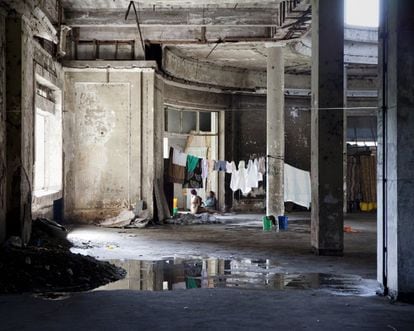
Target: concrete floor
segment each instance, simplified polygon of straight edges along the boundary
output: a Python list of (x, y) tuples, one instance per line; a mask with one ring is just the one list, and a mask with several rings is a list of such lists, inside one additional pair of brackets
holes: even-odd
[(74, 252), (91, 255), (99, 259), (159, 259), (172, 256), (179, 257), (212, 257), (230, 259), (238, 258), (269, 259), (278, 264), (281, 272), (313, 272), (357, 274), (363, 277), (376, 278), (376, 224), (373, 214), (348, 217), (345, 224), (360, 232), (345, 234), (345, 252), (344, 257), (318, 257), (312, 254), (310, 243), (310, 226), (309, 213), (289, 214), (289, 230), (285, 232), (262, 232), (262, 215), (238, 215), (221, 217), (228, 223), (223, 225), (195, 225), (189, 226), (171, 225), (147, 228), (139, 230), (133, 229), (110, 229), (91, 226), (74, 227), (68, 237), (76, 244)]
[[(0, 330), (98, 330), (160, 329), (164, 330), (185, 329), (241, 329), (245, 330), (268, 329), (296, 330), (301, 329), (330, 330), (334, 329), (414, 330), (414, 306), (403, 304), (390, 304), (386, 298), (375, 296), (373, 288), (370, 295), (337, 295), (320, 289), (266, 290), (227, 288), (202, 289), (166, 291), (101, 290), (75, 294), (56, 300), (49, 300), (26, 295), (0, 297), (0, 316), (8, 316), (2, 319)], [(348, 217), (345, 223), (358, 232), (345, 234), (345, 257), (317, 257), (312, 255), (309, 243), (309, 214), (290, 214), (289, 232), (265, 233), (260, 230), (260, 215), (241, 215), (229, 217), (226, 225), (166, 226), (137, 230), (126, 230), (106, 229), (87, 226), (73, 228), (70, 237), (76, 244), (75, 251), (90, 254), (102, 259), (124, 259), (155, 260), (167, 257), (213, 257), (227, 259), (270, 259), (279, 273), (328, 273), (360, 276), (374, 282), (376, 263), (376, 224), (372, 215), (359, 215)]]

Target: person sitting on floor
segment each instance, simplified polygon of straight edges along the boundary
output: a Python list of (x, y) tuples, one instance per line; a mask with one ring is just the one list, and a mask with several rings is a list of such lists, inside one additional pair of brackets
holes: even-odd
[(197, 191), (194, 189), (192, 190), (191, 191), (191, 201), (190, 210), (191, 214), (196, 214), (200, 213), (204, 211), (204, 208), (201, 207), (202, 203), (202, 199), (201, 197), (197, 195)]
[(208, 195), (205, 202), (204, 203), (205, 208), (209, 209), (210, 210), (216, 210), (217, 202), (217, 198), (216, 200), (215, 193), (212, 191), (211, 190), (208, 194)]

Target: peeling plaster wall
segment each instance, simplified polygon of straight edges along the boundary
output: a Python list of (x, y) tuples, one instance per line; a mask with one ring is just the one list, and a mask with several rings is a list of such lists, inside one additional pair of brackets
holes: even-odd
[[(59, 81), (58, 66), (53, 58), (47, 52), (43, 51), (34, 37), (40, 36), (50, 40), (56, 40), (55, 29), (50, 22), (47, 17), (56, 23), (58, 11), (57, 0), (43, 0), (37, 4), (25, 1), (6, 0), (2, 2), (4, 11), (0, 8), (0, 107), (0, 148), (0, 165), (5, 163), (5, 168), (0, 166), (1, 173), (5, 170), (6, 181), (0, 176), (0, 241), (6, 236), (16, 235), (21, 237), (25, 244), (30, 239), (32, 215), (32, 200), (34, 161), (34, 124), (35, 74), (42, 76), (44, 72), (48, 76), (53, 75), (55, 83)], [(41, 8), (50, 9), (46, 17)], [(6, 215), (6, 233), (4, 235), (4, 215)], [(36, 66), (40, 65), (41, 69), (37, 70)], [(50, 71), (51, 66), (56, 70)]]
[(157, 110), (159, 96), (162, 92), (162, 86), (155, 87), (155, 74), (153, 69), (99, 69), (95, 68), (85, 69), (65, 68), (64, 145), (65, 164), (64, 183), (65, 218), (77, 222), (96, 221), (115, 215), (123, 209), (128, 208), (139, 200), (144, 200), (152, 216), (153, 210), (153, 184), (155, 178), (162, 178), (163, 171), (162, 156), (162, 132), (157, 132), (163, 124), (163, 119)]
[(33, 164), (33, 46), (31, 30), (24, 16), (13, 16), (6, 19), (7, 54), (6, 59), (6, 77), (7, 87), (6, 91), (7, 117), (7, 200), (7, 229), (8, 235), (20, 235), (25, 243), (29, 240), (31, 231), (31, 199)]
[(5, 77), (5, 30), (5, 14), (0, 9), (0, 243), (3, 242), (6, 236), (6, 128), (5, 121), (6, 117), (5, 110), (6, 110), (5, 97), (6, 96), (5, 91), (6, 84)]

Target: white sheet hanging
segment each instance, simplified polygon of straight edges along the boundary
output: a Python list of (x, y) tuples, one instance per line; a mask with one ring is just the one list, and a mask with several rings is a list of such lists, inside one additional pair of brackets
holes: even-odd
[(254, 160), (249, 160), (247, 170), (247, 177), (246, 182), (248, 187), (253, 188), (258, 188), (258, 172), (257, 165), (252, 161)]
[(183, 166), (185, 167), (186, 165), (187, 158), (187, 154), (182, 152), (175, 148), (173, 148), (173, 158), (172, 163), (176, 165)]
[(310, 172), (299, 169), (291, 166), (285, 163), (284, 166), (284, 202), (290, 201), (304, 207), (309, 208), (311, 203), (311, 187)]
[(243, 194), (247, 194), (251, 191), (251, 187), (248, 185), (247, 180), (247, 170), (245, 166), (245, 161), (240, 161), (238, 167), (239, 184), (239, 188), (242, 192)]

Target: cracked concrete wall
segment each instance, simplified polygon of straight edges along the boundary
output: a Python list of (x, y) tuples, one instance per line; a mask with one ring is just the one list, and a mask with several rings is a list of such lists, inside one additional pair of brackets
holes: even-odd
[(6, 68), (6, 79), (7, 87), (6, 91), (7, 139), (7, 202), (7, 234), (21, 236), (24, 242), (29, 241), (31, 230), (31, 201), (33, 162), (33, 55), (32, 33), (25, 16), (9, 16), (6, 20), (6, 37), (7, 41)]
[(119, 69), (110, 68), (106, 69), (93, 68), (85, 69), (65, 68), (64, 127), (64, 149), (65, 161), (64, 184), (65, 218), (72, 221), (83, 222), (98, 221), (115, 215), (125, 208), (128, 208), (139, 200), (144, 200), (152, 217), (153, 213), (153, 183), (156, 178), (162, 178), (163, 171), (162, 156), (162, 132), (157, 132), (164, 121), (158, 112), (159, 104), (158, 98), (162, 92), (162, 86), (155, 87), (155, 71), (149, 68)]
[[(52, 56), (48, 55), (48, 61), (38, 54), (45, 51), (40, 50), (41, 46), (36, 42), (34, 37), (39, 35), (46, 36), (51, 40), (55, 37), (53, 28), (40, 9), (34, 10), (34, 4), (21, 1), (5, 0), (0, 12), (0, 148), (0, 185), (0, 241), (6, 237), (13, 235), (20, 236), (25, 244), (29, 240), (31, 231), (34, 151), (34, 124), (35, 62), (46, 72), (55, 61)], [(41, 5), (56, 9), (56, 0), (44, 0)], [(57, 15), (48, 15), (53, 18)]]

